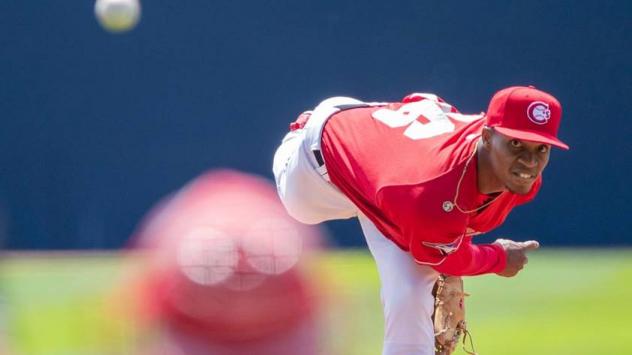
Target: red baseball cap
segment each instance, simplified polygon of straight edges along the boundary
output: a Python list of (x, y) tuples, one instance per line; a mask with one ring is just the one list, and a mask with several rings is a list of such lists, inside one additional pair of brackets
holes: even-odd
[(517, 139), (553, 145), (568, 151), (568, 146), (556, 137), (560, 123), (562, 111), (561, 105), (557, 99), (548, 93), (538, 90), (532, 86), (524, 87), (520, 85), (503, 89), (496, 93), (491, 100), (486, 115), (486, 122), (488, 126), (493, 128), (503, 134)]

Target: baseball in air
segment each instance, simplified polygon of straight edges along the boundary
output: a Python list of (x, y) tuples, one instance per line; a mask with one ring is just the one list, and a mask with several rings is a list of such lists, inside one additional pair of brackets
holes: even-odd
[(101, 26), (108, 31), (115, 33), (120, 33), (128, 31), (134, 28), (137, 24), (140, 18), (141, 7), (139, 0), (96, 0), (95, 7), (95, 14)]

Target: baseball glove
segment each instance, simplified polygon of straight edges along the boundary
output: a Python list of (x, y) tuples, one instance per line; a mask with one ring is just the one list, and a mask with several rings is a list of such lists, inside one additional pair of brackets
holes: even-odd
[[(464, 298), (469, 295), (464, 292), (462, 278), (453, 276), (440, 275), (433, 289), (433, 294), (435, 297), (435, 307), (433, 315), (435, 338), (435, 355), (448, 355), (454, 352), (462, 334), (463, 336), (463, 348), (468, 354), (477, 355), (474, 351), (471, 336), (468, 331), (465, 320)], [(465, 350), (465, 343), (467, 336), (470, 336), (470, 343), (473, 351)]]

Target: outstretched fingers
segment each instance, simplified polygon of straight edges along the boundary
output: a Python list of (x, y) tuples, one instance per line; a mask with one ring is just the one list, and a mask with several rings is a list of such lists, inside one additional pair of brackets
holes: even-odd
[(540, 245), (539, 242), (534, 240), (529, 240), (531, 241), (526, 241), (521, 243), (524, 250), (526, 251), (530, 251), (538, 249)]

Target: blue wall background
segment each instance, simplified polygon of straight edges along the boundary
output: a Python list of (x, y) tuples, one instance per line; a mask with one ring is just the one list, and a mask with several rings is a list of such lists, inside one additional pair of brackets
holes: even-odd
[[(570, 152), (555, 151), (545, 175), (545, 185), (534, 203), (516, 210), (498, 233), (517, 238), (538, 238), (546, 245), (630, 245), (632, 225), (630, 182), (631, 164), (631, 98), (630, 1), (380, 1), (320, 0), (144, 1), (141, 25), (129, 34), (116, 36), (103, 32), (93, 17), (93, 1), (0, 1), (0, 233), (7, 248), (113, 248), (122, 246), (148, 207), (207, 168), (231, 167), (271, 177), (271, 156), (291, 120), (301, 111), (332, 95), (346, 95), (368, 100), (396, 100), (414, 91), (435, 92), (468, 114), (481, 112), (496, 89), (515, 84), (532, 84), (556, 95), (565, 107), (561, 135), (572, 147)], [(339, 245), (361, 245), (363, 239), (355, 222), (330, 223), (334, 238)]]

